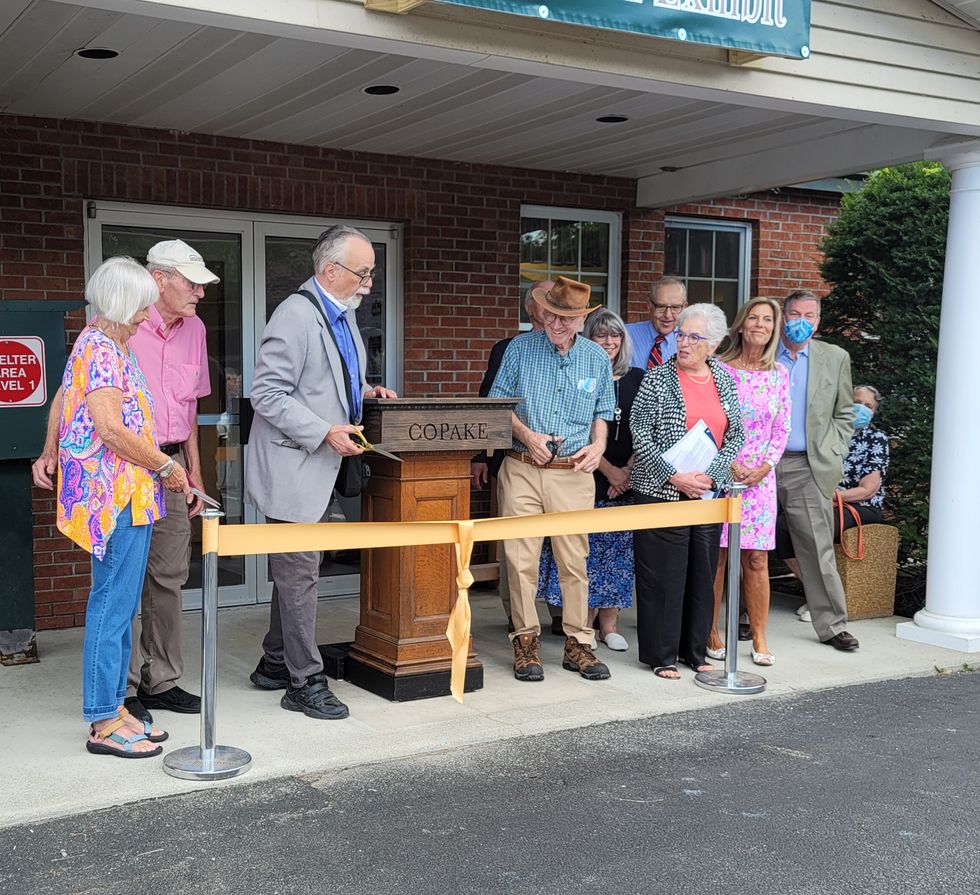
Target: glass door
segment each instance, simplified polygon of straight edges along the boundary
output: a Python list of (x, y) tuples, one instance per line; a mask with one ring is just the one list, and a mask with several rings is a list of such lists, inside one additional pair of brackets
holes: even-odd
[[(86, 221), (87, 269), (89, 273), (110, 255), (125, 254), (143, 263), (150, 246), (161, 240), (180, 238), (202, 253), (206, 265), (222, 279), (218, 285), (208, 285), (197, 311), (206, 326), (211, 394), (199, 402), (198, 423), (205, 491), (221, 500), (227, 525), (263, 521), (253, 508), (243, 502), (244, 468), (248, 461), (248, 448), (240, 443), (239, 414), (241, 398), (249, 394), (255, 360), (265, 323), (276, 306), (312, 275), (312, 249), (320, 231), (339, 221), (89, 201)], [(399, 226), (353, 222), (374, 244), (378, 271), (371, 293), (357, 311), (357, 321), (368, 355), (367, 381), (401, 389), (401, 357), (395, 346), (401, 344)], [(223, 606), (268, 601), (272, 595), (265, 556), (220, 558), (219, 563), (219, 604)], [(359, 557), (357, 553), (337, 552), (325, 556), (319, 590), (325, 596), (359, 592)], [(192, 565), (184, 593), (184, 608), (200, 607), (200, 525), (193, 526)], [(359, 500), (335, 500), (330, 511), (334, 520), (359, 520)]]
[[(251, 254), (251, 227), (220, 221), (171, 217), (165, 214), (107, 213), (101, 219), (97, 216), (90, 242), (90, 267), (113, 255), (127, 255), (145, 264), (148, 249), (159, 240), (182, 239), (202, 254), (206, 266), (220, 278), (220, 283), (206, 286), (204, 300), (198, 305), (198, 314), (206, 326), (211, 393), (198, 402), (198, 430), (204, 491), (219, 499), (225, 513), (224, 525), (252, 521), (243, 503), (243, 456), (239, 436), (239, 401), (243, 388), (245, 330), (251, 303), (251, 287), (246, 288), (245, 270)], [(255, 601), (256, 562), (252, 557), (220, 557), (218, 567), (219, 605), (236, 605)], [(184, 608), (200, 607), (201, 557), (201, 526), (192, 526), (192, 561), (184, 593)]]
[[(398, 230), (394, 227), (376, 227), (356, 225), (372, 242), (375, 252), (377, 273), (373, 280), (372, 290), (356, 312), (357, 324), (364, 343), (367, 356), (366, 378), (370, 384), (385, 384), (397, 389), (400, 385), (400, 368), (396, 360), (399, 354), (391, 348), (397, 343), (399, 320), (392, 297), (396, 295), (400, 276), (397, 243)], [(278, 305), (312, 275), (312, 251), (320, 232), (336, 221), (325, 221), (317, 224), (256, 223), (254, 247), (256, 278), (255, 288), (256, 352), (260, 341), (262, 328)], [(360, 557), (358, 551), (327, 551), (322, 562), (319, 592), (322, 596), (355, 594), (359, 592)], [(329, 511), (331, 521), (360, 521), (360, 498), (344, 499), (335, 496)], [(271, 599), (271, 582), (266, 563), (260, 563), (259, 578), (263, 585), (259, 592), (259, 599)]]

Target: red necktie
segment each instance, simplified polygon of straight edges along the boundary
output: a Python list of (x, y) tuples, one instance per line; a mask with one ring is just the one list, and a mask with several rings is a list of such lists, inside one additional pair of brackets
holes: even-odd
[(661, 350), (661, 346), (666, 340), (666, 335), (658, 334), (652, 346), (646, 365), (648, 370), (656, 366), (662, 365), (663, 361)]

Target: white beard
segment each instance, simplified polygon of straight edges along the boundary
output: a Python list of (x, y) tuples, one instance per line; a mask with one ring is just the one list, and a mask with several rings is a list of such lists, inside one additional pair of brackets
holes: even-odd
[(363, 301), (364, 295), (359, 292), (346, 299), (335, 299), (349, 311), (356, 311)]

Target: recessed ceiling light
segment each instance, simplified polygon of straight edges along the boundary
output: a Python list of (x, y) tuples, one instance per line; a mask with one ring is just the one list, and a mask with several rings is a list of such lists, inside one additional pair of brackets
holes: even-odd
[(369, 95), (378, 96), (382, 96), (394, 94), (400, 91), (399, 87), (392, 85), (371, 85), (363, 89), (363, 92)]
[(85, 48), (77, 51), (76, 55), (85, 59), (100, 60), (105, 60), (114, 58), (119, 56), (119, 52), (115, 50), (107, 48)]
[(629, 120), (628, 116), (615, 114), (613, 115), (607, 115), (599, 117), (595, 119), (598, 123), (610, 124), (627, 122)]

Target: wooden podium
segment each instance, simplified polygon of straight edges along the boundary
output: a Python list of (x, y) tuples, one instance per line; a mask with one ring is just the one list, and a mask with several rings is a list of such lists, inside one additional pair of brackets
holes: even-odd
[[(428, 521), (470, 518), (470, 461), (478, 450), (508, 449), (511, 445), (511, 414), (517, 399), (463, 398), (366, 399), (363, 416), (365, 438), (402, 458), (401, 463), (370, 453), (364, 455), (372, 472), (362, 498), (362, 521)], [(362, 551), (360, 624), (344, 664), (345, 679), (396, 702), (449, 694), (451, 653), (445, 630), (457, 594), (455, 553), (452, 544), (416, 547), (386, 548)], [(470, 645), (465, 684), (466, 692), (482, 688), (483, 669)]]

